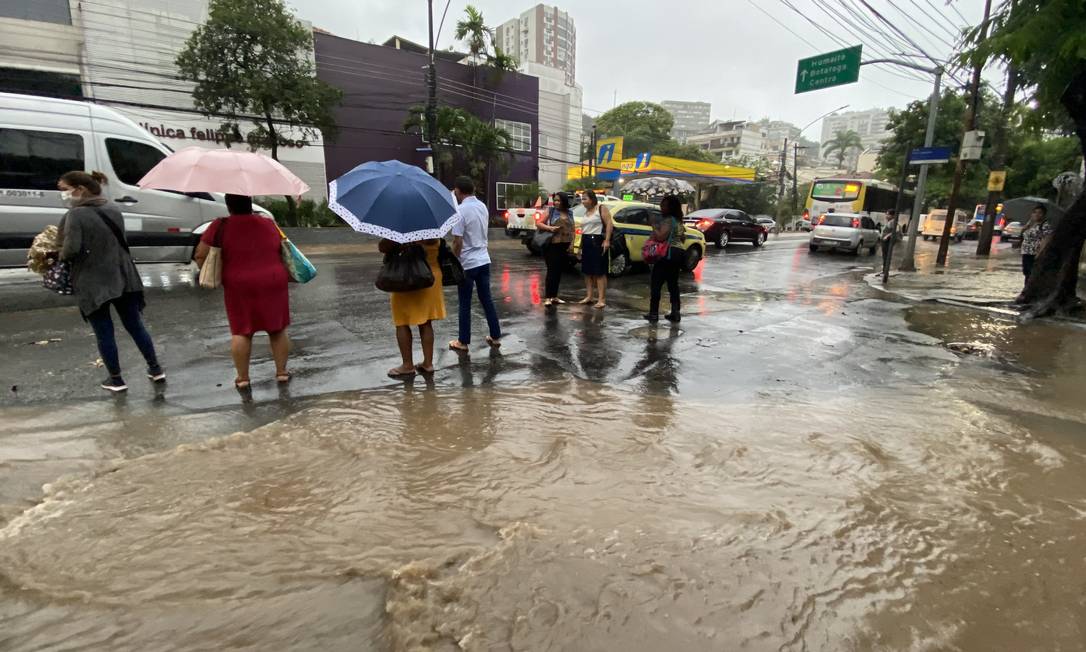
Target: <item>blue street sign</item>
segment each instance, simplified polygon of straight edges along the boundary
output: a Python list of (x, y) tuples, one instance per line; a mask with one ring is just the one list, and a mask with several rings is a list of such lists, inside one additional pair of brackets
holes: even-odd
[(951, 155), (951, 148), (947, 147), (930, 147), (926, 148), (918, 148), (914, 149), (910, 152), (909, 163), (913, 165), (932, 164), (939, 164), (949, 162)]

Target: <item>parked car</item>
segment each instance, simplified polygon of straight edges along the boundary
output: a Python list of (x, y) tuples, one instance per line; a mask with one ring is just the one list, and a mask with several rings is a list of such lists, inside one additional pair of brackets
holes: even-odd
[(1000, 237), (1000, 242), (1007, 242), (1011, 243), (1012, 247), (1016, 249), (1021, 247), (1022, 243), (1022, 233), (1024, 228), (1021, 222), (1014, 221), (1005, 226)]
[(766, 227), (768, 233), (773, 234), (779, 233), (779, 228), (775, 219), (767, 215), (759, 215), (754, 218), (757, 223)]
[[(658, 207), (650, 203), (622, 201), (607, 201), (600, 204), (608, 209), (614, 221), (614, 229), (611, 243), (609, 276), (618, 277), (629, 271), (634, 264), (643, 264), (642, 249), (652, 232), (654, 225), (663, 217)], [(691, 273), (704, 258), (706, 242), (701, 232), (687, 227), (684, 247), (686, 252), (683, 269)], [(581, 222), (586, 211), (582, 204), (574, 209), (575, 237), (572, 251), (575, 256), (580, 255)]]
[[(139, 188), (136, 183), (171, 151), (132, 120), (112, 109), (91, 103), (0, 92), (0, 267), (26, 265), (26, 253), (34, 237), (49, 225), (57, 225), (67, 210), (55, 185), (62, 174), (72, 170), (99, 170), (109, 178), (103, 192), (121, 207), (125, 215), (126, 236), (136, 262), (189, 262), (199, 237), (211, 221), (228, 214), (222, 195), (199, 192), (184, 193)], [(256, 212), (268, 215), (262, 208)]]
[(758, 248), (767, 240), (769, 229), (741, 210), (726, 208), (716, 208), (714, 209), (702, 209), (688, 214), (685, 219), (687, 225), (702, 232), (707, 242), (714, 242), (721, 250), (733, 242), (749, 242)]
[(809, 244), (810, 253), (823, 249), (829, 250), (836, 249), (848, 251), (857, 254), (866, 249), (869, 254), (873, 254), (878, 250), (880, 233), (877, 224), (868, 216), (851, 213), (829, 213), (819, 217), (810, 235)]

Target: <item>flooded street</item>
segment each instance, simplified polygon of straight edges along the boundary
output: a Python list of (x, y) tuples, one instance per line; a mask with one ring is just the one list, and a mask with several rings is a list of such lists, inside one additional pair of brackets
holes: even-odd
[[(94, 396), (77, 371), (58, 390), (45, 371), (82, 367), (93, 349), (76, 315), (53, 306), (26, 306), (0, 330), (12, 383), (24, 388), (0, 407), (0, 650), (1081, 650), (1086, 647), (1086, 331), (1080, 324), (1045, 321), (1022, 325), (994, 313), (901, 298), (865, 283), (877, 257), (809, 256), (804, 240), (783, 238), (759, 250), (739, 245), (713, 253), (684, 288), (682, 328), (645, 326), (646, 274), (617, 280), (606, 314), (569, 306), (548, 314), (538, 306), (541, 263), (512, 248), (498, 254), (495, 289), (511, 337), (500, 353), (474, 349), (469, 360), (444, 351), (434, 380), (395, 384), (381, 377), (395, 351), (384, 297), (369, 289), (374, 263), (327, 261), (313, 288), (292, 288), (300, 370), (287, 395), (259, 385), (250, 404), (218, 383), (230, 373), (219, 297), (170, 282), (149, 295), (149, 323), (165, 346), (171, 383), (163, 395), (136, 386), (125, 400)], [(43, 323), (56, 324), (56, 350), (25, 346)], [(171, 324), (170, 311), (197, 313), (201, 323)], [(562, 293), (571, 297), (583, 286), (569, 274)], [(441, 343), (455, 326), (438, 325)]]

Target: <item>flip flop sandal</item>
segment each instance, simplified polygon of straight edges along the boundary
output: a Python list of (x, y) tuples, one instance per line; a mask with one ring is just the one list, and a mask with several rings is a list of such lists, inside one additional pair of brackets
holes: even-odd
[(291, 372), (287, 372), (283, 374), (278, 374), (275, 376), (277, 383), (284, 384), (289, 383), (292, 379), (293, 375)]
[(437, 369), (433, 368), (427, 369), (421, 365), (416, 365), (415, 369), (419, 373), (428, 376), (433, 375)]
[(414, 378), (416, 374), (416, 370), (404, 371), (398, 371), (395, 369), (390, 369), (387, 373), (388, 377), (399, 380), (404, 380)]
[(239, 390), (246, 390), (250, 389), (251, 385), (251, 381), (248, 379), (235, 379), (234, 384), (235, 388)]
[(464, 344), (454, 340), (449, 343), (450, 350), (458, 351), (463, 352), (467, 352), (470, 350), (468, 346), (464, 345)]
[(498, 348), (501, 346), (501, 338), (495, 339), (487, 335), (486, 341), (491, 347)]

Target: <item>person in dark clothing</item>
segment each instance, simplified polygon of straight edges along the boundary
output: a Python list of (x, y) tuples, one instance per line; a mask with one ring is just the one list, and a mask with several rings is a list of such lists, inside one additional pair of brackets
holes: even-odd
[(683, 216), (682, 207), (678, 197), (669, 195), (663, 198), (660, 205), (662, 218), (654, 227), (653, 239), (669, 243), (668, 254), (653, 265), (650, 283), (650, 311), (644, 318), (650, 322), (657, 322), (659, 318), (659, 306), (661, 301), (663, 285), (667, 284), (671, 305), (671, 312), (664, 316), (669, 321), (677, 323), (681, 320), (681, 306), (678, 279), (684, 257), (685, 227), (682, 221)]
[(123, 325), (145, 358), (148, 378), (155, 382), (165, 381), (165, 375), (158, 361), (152, 339), (140, 317), (144, 306), (143, 285), (130, 254), (124, 233), (124, 218), (118, 207), (102, 195), (102, 184), (106, 183), (106, 176), (99, 172), (72, 171), (61, 176), (57, 186), (65, 200), (71, 207), (62, 219), (58, 228), (60, 244), (59, 259), (71, 264), (72, 282), (80, 311), (95, 333), (100, 356), (109, 374), (100, 387), (113, 392), (126, 391), (127, 386), (122, 376), (110, 307), (116, 311)]
[(536, 226), (541, 230), (553, 234), (544, 248), (543, 253), (547, 268), (543, 306), (550, 306), (564, 303), (558, 296), (561, 278), (567, 264), (569, 248), (573, 239), (573, 217), (570, 196), (564, 192), (555, 194), (555, 204), (546, 220)]

